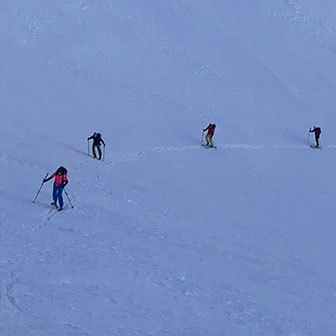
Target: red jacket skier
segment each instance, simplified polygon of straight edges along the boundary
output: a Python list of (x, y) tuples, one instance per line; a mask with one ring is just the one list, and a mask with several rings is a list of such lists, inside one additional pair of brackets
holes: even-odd
[(60, 166), (51, 176), (43, 180), (43, 182), (47, 182), (53, 178), (55, 178), (54, 184), (53, 187), (53, 201), (50, 205), (57, 207), (57, 199), (59, 202), (59, 210), (62, 210), (63, 206), (63, 199), (62, 195), (63, 189), (68, 183), (67, 174), (67, 170), (62, 166)]
[(208, 131), (207, 135), (206, 136), (206, 142), (207, 142), (206, 144), (208, 147), (210, 143), (210, 147), (213, 147), (213, 142), (212, 138), (213, 138), (216, 126), (216, 125), (211, 123), (206, 127), (208, 128), (203, 129), (203, 132)]

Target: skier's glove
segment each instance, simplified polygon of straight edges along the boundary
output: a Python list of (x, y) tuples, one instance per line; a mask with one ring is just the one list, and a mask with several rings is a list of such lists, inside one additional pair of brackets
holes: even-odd
[(43, 183), (47, 182), (47, 179), (43, 179)]

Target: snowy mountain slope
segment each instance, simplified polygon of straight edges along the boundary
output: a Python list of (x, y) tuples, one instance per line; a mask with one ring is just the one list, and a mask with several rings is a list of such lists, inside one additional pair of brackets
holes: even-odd
[[(22, 205), (25, 215), (15, 215), (14, 198), (8, 202), (3, 223), (11, 223), (10, 217), (15, 217), (14, 225), (2, 226), (2, 246), (6, 246), (2, 259), (3, 289), (2, 314), (9, 322), (2, 328), (9, 334), (97, 334), (102, 335), (148, 333), (165, 334), (287, 334), (300, 332), (309, 335), (332, 333), (335, 285), (334, 262), (333, 226), (332, 187), (326, 183), (321, 185), (321, 176), (312, 177), (311, 170), (302, 170), (302, 162), (311, 158), (310, 150), (232, 150), (218, 148), (218, 153), (198, 150), (184, 152), (181, 159), (181, 151), (159, 151), (131, 161), (96, 166), (96, 176), (89, 170), (90, 162), (81, 165), (70, 175), (72, 195), (77, 208), (60, 214), (51, 213), (47, 206), (50, 191), (46, 187), (37, 206), (32, 208), (28, 201)], [(212, 179), (203, 174), (209, 169), (209, 158), (217, 160), (212, 166)], [(331, 178), (331, 171), (323, 164), (320, 174)], [(286, 153), (292, 162), (291, 175), (287, 171)], [(199, 167), (189, 173), (190, 163), (197, 160)], [(328, 158), (328, 149), (316, 155)], [(328, 214), (329, 219), (320, 221), (321, 214)], [(245, 167), (236, 164), (239, 160), (245, 162)], [(259, 162), (273, 161), (265, 166)], [(322, 195), (323, 203), (315, 195)], [(25, 197), (23, 192), (16, 200)], [(284, 178), (289, 182), (284, 187)]]
[[(333, 89), (335, 84), (333, 18), (334, 3), (330, 2), (288, 1), (284, 2), (190, 1), (34, 1), (28, 4), (18, 0), (3, 0), (0, 5), (1, 77), (0, 81), (1, 119), (0, 130), (6, 141), (0, 152), (0, 172), (5, 178), (0, 187), (0, 335), (262, 335), (333, 335), (335, 328), (334, 308), (336, 288), (334, 229), (334, 140)], [(52, 183), (45, 184), (35, 206), (31, 202), (46, 172), (50, 173), (61, 164), (68, 168), (70, 183), (67, 189), (76, 208), (57, 213), (49, 207)], [(88, 158), (86, 137), (96, 130), (101, 131), (107, 144), (106, 161), (100, 162)], [(213, 120), (218, 126), (215, 138), (217, 151), (199, 147), (202, 128)], [(322, 150), (312, 150), (307, 144), (307, 130), (313, 122), (322, 126)]]
[[(217, 2), (216, 5), (198, 8), (199, 2), (159, 2), (151, 1), (137, 5), (131, 1), (111, 3), (107, 0), (100, 3), (72, 1), (66, 5), (62, 3), (41, 6), (38, 1), (23, 7), (11, 2), (2, 4), (4, 14), (11, 18), (3, 31), (5, 43), (11, 36), (1, 63), (6, 65), (7, 74), (2, 82), (3, 99), (3, 104), (15, 111), (26, 111), (25, 115), (19, 114), (21, 121), (27, 115), (28, 123), (38, 124), (50, 134), (49, 127), (41, 121), (40, 110), (46, 111), (47, 115), (59, 114), (67, 120), (66, 124), (93, 125), (111, 124), (104, 133), (114, 131), (111, 137), (117, 139), (128, 149), (135, 145), (125, 133), (134, 134), (134, 138), (148, 146), (152, 145), (152, 138), (156, 138), (155, 145), (163, 145), (167, 142), (182, 145), (186, 140), (176, 128), (180, 124), (187, 125), (186, 136), (194, 137), (194, 132), (211, 118), (225, 127), (227, 136), (235, 143), (265, 142), (274, 139), (274, 143), (291, 142), (290, 135), (282, 133), (287, 128), (289, 134), (298, 134), (302, 119), (309, 119), (309, 127), (312, 122), (327, 122), (332, 119), (329, 112), (333, 102), (329, 82), (322, 86), (316, 74), (323, 76), (333, 70), (325, 66), (324, 60), (331, 62), (328, 54), (321, 49), (314, 36), (297, 33), (295, 27), (288, 26), (286, 21), (277, 22), (269, 5), (237, 5)], [(64, 126), (66, 142), (75, 142), (72, 127)], [(303, 39), (309, 40), (303, 45), (296, 46)], [(271, 27), (271, 35), (266, 32), (265, 27)], [(308, 98), (320, 97), (317, 103)], [(259, 127), (262, 119), (262, 132), (256, 132)], [(13, 105), (13, 96), (20, 97)], [(289, 100), (290, 104), (283, 106), (282, 102)], [(131, 120), (128, 116), (130, 111), (134, 111)], [(296, 83), (301, 77), (304, 83)]]

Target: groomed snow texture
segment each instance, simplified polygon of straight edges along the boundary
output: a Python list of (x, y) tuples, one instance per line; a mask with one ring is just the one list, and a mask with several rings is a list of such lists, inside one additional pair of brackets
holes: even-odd
[[(336, 334), (336, 209), (335, 205), (336, 107), (336, 2), (331, 0), (6, 0), (0, 0), (0, 132), (2, 139), (0, 153), (0, 336), (7, 336), (307, 336), (332, 336)], [(52, 182), (45, 183), (36, 203), (32, 201), (46, 173), (53, 173), (60, 164), (68, 169), (69, 184), (66, 188), (75, 209), (67, 202), (63, 213), (50, 208)], [(105, 161), (94, 160), (87, 155), (87, 138), (95, 131), (101, 132), (106, 145)], [(201, 147), (202, 130), (211, 122), (216, 123), (215, 150)], [(308, 129), (314, 125), (322, 127), (321, 149), (311, 149), (308, 143)]]

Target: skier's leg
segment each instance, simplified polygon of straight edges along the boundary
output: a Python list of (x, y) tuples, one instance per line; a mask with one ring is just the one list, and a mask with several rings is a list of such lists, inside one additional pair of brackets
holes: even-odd
[(209, 138), (210, 146), (213, 147), (213, 140), (212, 139), (213, 135), (212, 134)]
[(209, 139), (210, 135), (208, 133), (206, 136), (206, 144), (208, 147), (209, 143)]
[(96, 158), (96, 153), (95, 149), (96, 145), (94, 144), (92, 144), (92, 150), (93, 158)]
[(64, 188), (60, 186), (59, 188), (58, 186), (58, 199), (60, 208), (63, 208), (63, 204), (64, 204), (62, 195), (63, 189)]
[(319, 147), (319, 137), (317, 136), (315, 136), (316, 143), (316, 147)]
[(98, 158), (100, 161), (102, 157), (102, 153), (101, 146), (100, 145), (97, 145), (97, 148), (99, 156)]
[(53, 189), (53, 195), (52, 193), (53, 198), (53, 202), (56, 206), (57, 196), (57, 188), (54, 184)]

